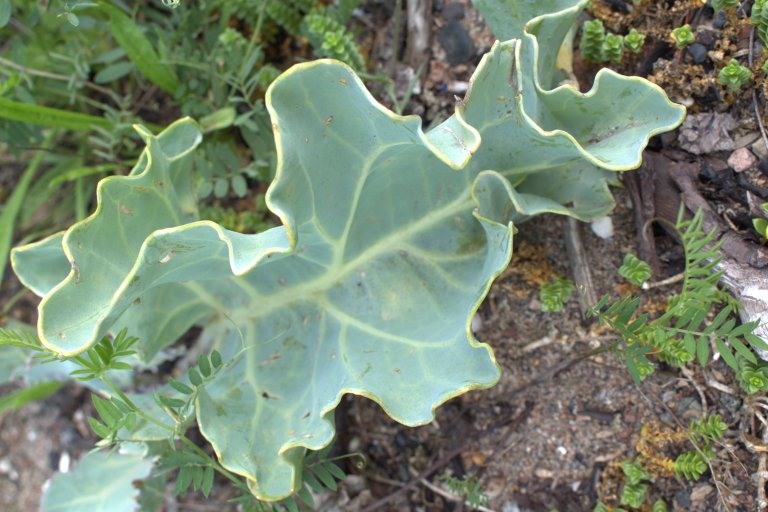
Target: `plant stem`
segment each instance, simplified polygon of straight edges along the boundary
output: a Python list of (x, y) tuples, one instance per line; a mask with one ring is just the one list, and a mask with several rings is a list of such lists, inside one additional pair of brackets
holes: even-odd
[[(0, 57), (0, 65), (8, 67), (17, 71), (38, 77), (67, 82), (69, 82), (70, 77), (68, 76), (49, 72), (26, 67), (4, 58)], [(80, 81), (84, 86), (93, 90), (101, 93), (108, 97), (117, 104), (120, 102), (117, 100), (113, 91), (109, 89), (88, 81)]]

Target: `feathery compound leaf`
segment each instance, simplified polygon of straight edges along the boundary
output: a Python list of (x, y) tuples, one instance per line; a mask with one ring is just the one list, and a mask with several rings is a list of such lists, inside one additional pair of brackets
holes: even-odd
[(12, 346), (37, 351), (41, 351), (45, 350), (38, 339), (33, 332), (22, 330), (13, 330), (2, 328), (0, 328), (0, 346)]

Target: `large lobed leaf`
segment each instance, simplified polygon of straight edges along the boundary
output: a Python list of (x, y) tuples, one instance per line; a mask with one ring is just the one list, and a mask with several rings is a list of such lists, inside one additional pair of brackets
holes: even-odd
[[(520, 2), (511, 34), (522, 39), (496, 44), (477, 69), (467, 96), (450, 119), (425, 135), (418, 118), (397, 116), (377, 104), (350, 68), (328, 60), (294, 66), (272, 85), (267, 96), (278, 152), (278, 172), (266, 198), (270, 208), (285, 224), (257, 235), (239, 234), (198, 218), (188, 158), (201, 136), (192, 120), (179, 121), (157, 136), (140, 129), (148, 146), (130, 176), (106, 178), (97, 188), (98, 207), (92, 216), (63, 233), (15, 251), (11, 262), (22, 281), (42, 297), (38, 329), (43, 344), (64, 355), (80, 353), (102, 337), (125, 326), (142, 340), (142, 354), (148, 359), (197, 323), (227, 359), (224, 370), (199, 393), (197, 421), (225, 467), (248, 478), (255, 496), (273, 501), (297, 490), (304, 449), (325, 447), (333, 438), (333, 410), (345, 393), (360, 394), (378, 402), (394, 419), (411, 426), (429, 422), (437, 405), (463, 392), (492, 385), (500, 373), (489, 347), (474, 340), (468, 324), (494, 277), (507, 265), (511, 252), (512, 222), (547, 210), (589, 219), (613, 207), (607, 186), (610, 171), (634, 168), (650, 135), (673, 128), (682, 119), (682, 109), (669, 103), (661, 90), (643, 80), (602, 72), (588, 95), (566, 87), (545, 89), (537, 68), (553, 68), (556, 50), (539, 50), (535, 34), (547, 34), (558, 47), (583, 2)], [(540, 12), (543, 4), (565, 9), (559, 12)]]

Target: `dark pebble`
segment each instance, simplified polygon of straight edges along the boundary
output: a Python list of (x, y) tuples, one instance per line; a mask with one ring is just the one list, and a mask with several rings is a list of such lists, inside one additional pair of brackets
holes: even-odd
[(445, 51), (448, 63), (453, 66), (468, 62), (476, 53), (476, 49), (470, 37), (464, 28), (458, 20), (452, 19), (439, 29), (438, 37), (441, 45)]
[(612, 10), (620, 12), (626, 14), (630, 12), (630, 6), (628, 0), (608, 0), (607, 2), (610, 6)]
[(715, 16), (713, 22), (713, 27), (717, 29), (721, 29), (726, 25), (727, 21), (725, 14), (725, 11), (719, 11)]
[(684, 490), (682, 490), (675, 493), (674, 498), (681, 507), (685, 510), (689, 510), (691, 505), (691, 501), (688, 492)]
[(702, 64), (708, 60), (708, 51), (706, 47), (702, 44), (698, 43), (693, 43), (687, 48), (687, 52), (690, 56), (694, 64)]

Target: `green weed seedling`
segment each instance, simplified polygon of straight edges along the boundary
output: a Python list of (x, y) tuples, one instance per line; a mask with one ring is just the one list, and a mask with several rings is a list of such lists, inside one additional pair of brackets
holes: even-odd
[(595, 62), (599, 62), (603, 61), (603, 52), (606, 35), (602, 20), (593, 20), (585, 21), (582, 28), (582, 32), (580, 48), (581, 53), (585, 60)]
[[(655, 431), (646, 424), (643, 428), (642, 439), (638, 446), (639, 456), (635, 459), (622, 462), (620, 467), (626, 478), (619, 497), (620, 504), (628, 509), (609, 508), (600, 501), (594, 510), (647, 510), (652, 484), (657, 478), (674, 476), (693, 481), (698, 480), (709, 468), (709, 463), (717, 458), (712, 446), (724, 436), (727, 426), (718, 414), (703, 417), (698, 420), (692, 420), (687, 431), (669, 433), (661, 430)], [(691, 444), (693, 448), (682, 453), (673, 460), (664, 455), (667, 443), (685, 441)], [(667, 505), (663, 500), (657, 499), (650, 506), (651, 511), (667, 511)]]
[[(266, 206), (282, 224), (254, 234), (241, 233), (200, 217), (199, 181), (192, 172), (203, 136), (199, 124), (186, 117), (159, 131), (136, 127), (144, 148), (128, 176), (109, 176), (98, 184), (96, 210), (66, 230), (12, 251), (12, 267), (24, 285), (41, 297), (37, 334), (23, 345), (84, 379), (97, 393), (94, 403), (99, 416), (90, 423), (105, 445), (122, 450), (126, 466), (155, 461), (144, 488), (160, 487), (173, 473), (176, 492), (210, 492), (214, 475), (235, 485), (245, 510), (311, 507), (311, 488), (331, 488), (339, 478), (337, 471), (317, 458), (335, 439), (334, 410), (345, 394), (374, 399), (395, 420), (411, 427), (431, 422), (437, 406), (462, 393), (494, 385), (501, 373), (490, 346), (475, 339), (468, 326), (491, 284), (509, 263), (516, 223), (549, 212), (589, 220), (608, 214), (615, 204), (609, 188), (617, 172), (636, 168), (649, 138), (680, 125), (685, 109), (670, 102), (661, 89), (642, 79), (600, 70), (588, 95), (558, 83), (557, 53), (587, 1), (567, 0), (550, 10), (551, 3), (475, 0), (499, 40), (483, 58), (472, 77), (471, 92), (448, 119), (425, 133), (420, 118), (397, 115), (377, 103), (350, 65), (328, 59), (296, 65), (270, 83), (264, 102), (277, 154), (275, 175), (266, 195)], [(134, 391), (133, 372), (162, 359), (167, 349), (194, 325), (202, 331), (195, 347), (202, 355), (183, 375), (149, 392)], [(233, 87), (243, 92), (234, 126), (260, 119), (248, 116), (251, 75), (236, 68), (227, 73)], [(180, 66), (178, 79), (136, 66), (149, 80), (182, 96), (192, 90)], [(689, 302), (702, 296), (692, 279), (674, 311), (692, 310)], [(186, 436), (193, 424), (212, 447), (213, 457)], [(619, 326), (626, 316), (612, 309), (601, 316)], [(57, 510), (67, 510), (74, 497), (56, 497)], [(689, 261), (691, 270), (704, 267), (700, 250)], [(110, 12), (112, 24), (123, 24), (127, 15)], [(731, 342), (743, 333), (719, 329)], [(233, 174), (224, 177), (232, 189), (240, 188)], [(11, 333), (0, 340), (14, 346)], [(171, 11), (182, 16), (185, 5)]]
[(603, 60), (619, 63), (621, 62), (624, 49), (624, 38), (620, 35), (610, 33), (605, 36), (602, 48), (602, 56)]
[(636, 54), (640, 52), (645, 42), (645, 35), (632, 28), (629, 32), (624, 38), (624, 42), (627, 48), (629, 48), (631, 52)]
[(718, 82), (723, 85), (729, 88), (732, 92), (737, 93), (741, 90), (741, 88), (750, 82), (753, 76), (751, 71), (746, 67), (741, 65), (736, 59), (732, 59), (729, 64), (721, 69), (718, 75)]
[(672, 31), (671, 36), (675, 44), (679, 49), (683, 49), (695, 42), (696, 38), (689, 24), (686, 24), (682, 26), (677, 28)]

